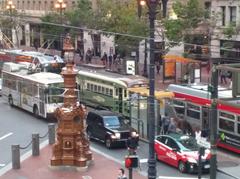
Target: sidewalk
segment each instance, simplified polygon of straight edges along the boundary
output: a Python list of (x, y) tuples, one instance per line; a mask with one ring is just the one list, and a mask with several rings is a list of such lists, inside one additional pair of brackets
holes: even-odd
[[(92, 150), (93, 154), (93, 161), (88, 168), (81, 171), (74, 170), (73, 168), (67, 168), (53, 169), (50, 165), (50, 160), (52, 156), (52, 146), (48, 145), (40, 150), (40, 155), (36, 157), (31, 156), (22, 162), (21, 163), (21, 169), (17, 170), (10, 169), (8, 172), (0, 176), (0, 179), (116, 179), (118, 174), (118, 168), (125, 168), (124, 166), (118, 163), (112, 159), (102, 155), (96, 151)], [(143, 179), (147, 178), (138, 173), (134, 169), (133, 174), (133, 179)], [(128, 172), (126, 168), (125, 171), (128, 177)]]

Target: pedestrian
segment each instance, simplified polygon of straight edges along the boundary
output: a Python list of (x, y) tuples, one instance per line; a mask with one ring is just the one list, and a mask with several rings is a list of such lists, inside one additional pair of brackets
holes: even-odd
[(103, 65), (106, 66), (107, 60), (108, 56), (107, 58), (107, 53), (105, 51), (101, 59)]
[(163, 134), (167, 134), (169, 125), (170, 124), (170, 120), (169, 116), (165, 115), (167, 116), (162, 117), (162, 132)]
[(227, 84), (227, 82), (228, 72), (225, 70), (221, 70), (220, 72), (220, 76), (221, 84)]
[(176, 126), (176, 122), (174, 118), (171, 118), (170, 121), (168, 128), (167, 133), (176, 133), (177, 129)]
[(113, 60), (113, 55), (111, 53), (108, 58), (108, 61), (109, 69), (111, 69)]
[(117, 179), (127, 179), (126, 175), (125, 174), (125, 170), (122, 168), (121, 167), (118, 171), (118, 175)]
[(92, 51), (90, 49), (89, 47), (86, 53), (86, 63), (91, 63), (92, 55)]
[(160, 60), (158, 60), (155, 62), (157, 73), (158, 74), (160, 74)]

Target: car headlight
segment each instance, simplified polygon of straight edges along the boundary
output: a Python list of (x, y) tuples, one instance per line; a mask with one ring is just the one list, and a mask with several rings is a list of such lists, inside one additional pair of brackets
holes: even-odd
[(134, 132), (131, 132), (131, 136), (134, 137), (138, 137), (139, 135), (136, 131), (132, 131)]
[(116, 134), (112, 134), (111, 137), (113, 139), (120, 139), (120, 133), (114, 133)]
[(49, 107), (47, 111), (49, 112), (47, 113), (52, 113), (56, 110), (55, 109), (54, 107)]
[(197, 163), (197, 160), (193, 158), (188, 158), (188, 162), (191, 163)]

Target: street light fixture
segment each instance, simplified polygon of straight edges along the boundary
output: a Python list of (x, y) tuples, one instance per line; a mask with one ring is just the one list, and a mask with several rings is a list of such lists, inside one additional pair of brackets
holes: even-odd
[[(138, 14), (139, 18), (141, 16), (141, 12), (142, 6), (146, 4), (149, 10), (149, 23), (150, 31), (149, 36), (150, 34), (149, 42), (150, 46), (150, 50), (149, 81), (149, 93), (148, 102), (149, 106), (148, 117), (149, 126), (148, 130), (149, 134), (149, 149), (148, 168), (148, 178), (151, 179), (156, 179), (156, 172), (157, 174), (156, 167), (156, 161), (154, 148), (155, 128), (155, 105), (154, 107), (155, 100), (154, 96), (155, 86), (155, 46), (154, 40), (155, 36), (155, 27), (156, 13), (157, 15), (156, 9), (160, 2), (160, 0), (141, 0), (137, 0), (138, 6)], [(162, 1), (163, 13), (163, 17), (166, 17), (166, 12), (167, 4), (168, 0), (161, 0)]]
[(63, 21), (63, 10), (67, 9), (66, 8), (66, 4), (67, 3), (63, 2), (63, 0), (58, 0), (55, 5), (55, 7), (58, 11), (59, 10), (61, 18), (60, 16), (61, 25)]

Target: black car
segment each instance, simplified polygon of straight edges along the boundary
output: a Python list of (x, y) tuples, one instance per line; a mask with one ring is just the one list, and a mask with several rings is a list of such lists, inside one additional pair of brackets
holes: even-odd
[(88, 113), (86, 123), (87, 121), (87, 132), (89, 139), (96, 139), (101, 141), (104, 142), (106, 147), (109, 148), (113, 147), (116, 144), (122, 144), (126, 145), (126, 141), (131, 137), (136, 138), (138, 142), (139, 136), (136, 131), (127, 124), (123, 117), (117, 114), (110, 111), (104, 110), (94, 110), (96, 111), (91, 111)]

